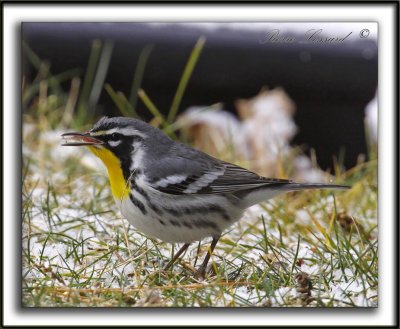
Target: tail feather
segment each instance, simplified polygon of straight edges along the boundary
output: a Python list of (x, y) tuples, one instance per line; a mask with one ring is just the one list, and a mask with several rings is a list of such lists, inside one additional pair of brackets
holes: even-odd
[(287, 184), (281, 184), (281, 186), (276, 185), (276, 189), (284, 191), (293, 191), (307, 189), (347, 189), (351, 188), (351, 186), (345, 185), (329, 184), (321, 183), (291, 183)]
[(320, 183), (284, 183), (282, 184), (273, 184), (262, 186), (244, 191), (240, 191), (237, 195), (245, 204), (246, 208), (247, 207), (254, 205), (267, 200), (279, 194), (286, 192), (303, 190), (310, 189), (340, 189), (342, 190), (351, 188), (351, 186), (343, 185), (330, 184)]

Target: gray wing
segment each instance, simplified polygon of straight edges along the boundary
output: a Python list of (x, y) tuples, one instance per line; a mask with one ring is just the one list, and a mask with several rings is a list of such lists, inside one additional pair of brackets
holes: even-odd
[(215, 194), (232, 193), (248, 189), (251, 189), (267, 185), (282, 185), (292, 183), (289, 180), (264, 178), (244, 168), (225, 162), (218, 160), (198, 151), (188, 148), (186, 154), (182, 154), (166, 157), (152, 164), (147, 172), (147, 176), (150, 177), (149, 182), (153, 188), (164, 193), (176, 195), (201, 194)]

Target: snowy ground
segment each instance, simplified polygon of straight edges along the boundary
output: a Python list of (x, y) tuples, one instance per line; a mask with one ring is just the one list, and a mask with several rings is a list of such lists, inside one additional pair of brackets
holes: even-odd
[[(194, 263), (198, 265), (206, 253), (210, 240), (194, 243), (169, 273), (159, 271), (178, 247), (149, 239), (137, 231), (122, 218), (110, 194), (107, 177), (102, 163), (83, 148), (66, 148), (60, 146), (62, 131), (37, 131), (35, 125), (24, 124), (23, 151), (23, 302), (26, 306), (230, 306), (277, 307), (377, 307), (378, 300), (377, 215), (377, 194), (376, 161), (362, 164), (342, 174), (352, 189), (344, 192), (315, 191), (289, 194), (248, 209), (242, 219), (225, 232), (215, 251), (210, 275), (203, 281), (195, 280), (192, 274)], [(253, 100), (241, 102), (242, 122), (232, 121), (236, 132), (242, 133), (237, 141), (231, 139), (230, 129), (213, 124), (221, 121), (214, 118), (226, 114), (218, 110), (207, 113), (194, 109), (182, 117), (189, 124), (200, 125), (208, 137), (217, 136), (214, 140), (226, 139), (222, 146), (211, 141), (204, 143), (212, 147), (209, 152), (223, 152), (228, 144), (233, 143), (238, 157), (244, 164), (256, 157), (255, 168), (264, 168), (262, 174), (269, 175), (284, 170), (281, 159), (283, 149), (291, 162), (294, 178), (308, 181), (321, 181), (326, 176), (324, 172), (312, 166), (310, 159), (303, 156), (290, 157), (291, 147), (289, 142), (296, 129), (292, 122), (292, 104), (282, 90), (264, 91)], [(270, 148), (271, 136), (254, 135), (253, 131), (273, 131), (269, 129), (259, 130), (256, 125), (276, 127), (278, 119), (281, 129), (274, 133), (283, 142), (277, 153), (272, 149), (266, 153), (266, 139)], [(280, 104), (280, 115), (270, 112)], [(264, 111), (254, 111), (261, 104)], [(196, 140), (204, 142), (203, 134)], [(246, 145), (252, 145), (250, 154)]]
[[(208, 306), (348, 306), (377, 307), (377, 286), (367, 273), (359, 273), (361, 269), (353, 265), (349, 259), (356, 260), (364, 253), (372, 268), (376, 262), (367, 246), (373, 244), (377, 233), (373, 229), (369, 234), (369, 241), (362, 242), (356, 231), (351, 233), (355, 242), (354, 249), (341, 250), (347, 256), (337, 255), (339, 249), (332, 245), (339, 242), (331, 228), (332, 241), (327, 240), (323, 233), (329, 231), (330, 222), (323, 218), (334, 211), (334, 200), (331, 194), (308, 206), (298, 209), (289, 209), (290, 214), (285, 216), (282, 223), (279, 219), (287, 209), (280, 209), (287, 199), (281, 199), (248, 209), (241, 221), (234, 225), (223, 237), (215, 252), (213, 260), (220, 272), (202, 281), (187, 278), (187, 269), (193, 264), (197, 254), (196, 242), (184, 256), (181, 264), (174, 267), (171, 278), (158, 282), (162, 286), (147, 284), (148, 280), (171, 256), (171, 245), (150, 240), (138, 232), (123, 219), (110, 198), (107, 179), (104, 173), (91, 172), (91, 167), (99, 167), (88, 161), (89, 154), (81, 158), (82, 150), (77, 153), (63, 154), (64, 160), (72, 157), (91, 174), (84, 179), (69, 180), (55, 173), (45, 179), (34, 168), (35, 164), (31, 164), (31, 172), (26, 178), (26, 182), (30, 187), (24, 197), (23, 249), (25, 253), (23, 271), (24, 287), (31, 292), (44, 287), (51, 287), (65, 297), (65, 291), (72, 289), (88, 291), (99, 289), (128, 293), (140, 287), (142, 291), (135, 300), (135, 305), (152, 305), (171, 306), (182, 305), (168, 289), (181, 290), (186, 299), (195, 293), (191, 306), (204, 306), (199, 300), (207, 300)], [(376, 210), (372, 209), (369, 214), (354, 212), (355, 217), (361, 218), (365, 230), (376, 225)], [(295, 278), (298, 273), (306, 273), (312, 286), (299, 285)], [(75, 305), (92, 305), (93, 299), (78, 299)], [(35, 305), (26, 292), (26, 305), (31, 306)], [(202, 258), (209, 241), (205, 241), (201, 246)], [(308, 229), (313, 233), (308, 236), (302, 236)], [(277, 286), (277, 278), (281, 277), (282, 286)], [(320, 228), (316, 230), (315, 221), (319, 222)], [(64, 190), (67, 185), (67, 193), (55, 192)], [(62, 156), (57, 153), (51, 156), (55, 158)], [(86, 184), (90, 181), (96, 181), (95, 185)], [(301, 234), (295, 231), (302, 227)], [(346, 259), (340, 264), (340, 257)], [(51, 170), (50, 166), (44, 170)]]

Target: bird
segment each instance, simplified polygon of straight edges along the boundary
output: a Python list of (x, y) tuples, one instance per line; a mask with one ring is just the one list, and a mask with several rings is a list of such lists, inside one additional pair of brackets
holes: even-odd
[(206, 270), (210, 258), (223, 232), (241, 218), (245, 210), (249, 207), (272, 198), (281, 193), (309, 189), (349, 189), (348, 185), (340, 185), (320, 183), (298, 183), (287, 179), (267, 178), (234, 164), (220, 160), (192, 147), (170, 138), (159, 129), (139, 119), (124, 117), (103, 117), (87, 132), (69, 132), (62, 134), (63, 146), (85, 146), (104, 163), (108, 173), (112, 194), (121, 213), (135, 228), (149, 237), (172, 243), (184, 243), (164, 268), (166, 272), (192, 243), (211, 236), (212, 241), (202, 263), (194, 274), (198, 278), (205, 278)]

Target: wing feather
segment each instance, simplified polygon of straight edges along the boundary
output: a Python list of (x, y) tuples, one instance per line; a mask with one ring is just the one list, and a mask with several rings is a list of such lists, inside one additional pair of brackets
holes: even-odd
[[(157, 177), (151, 182), (151, 186), (155, 189), (164, 193), (176, 195), (205, 194), (216, 194), (233, 193), (244, 190), (251, 189), (267, 185), (279, 185), (291, 183), (291, 181), (282, 179), (271, 179), (260, 176), (244, 168), (225, 162), (218, 161), (212, 158), (212, 162), (208, 161), (205, 163), (198, 162), (190, 168), (185, 161), (185, 169), (186, 179), (174, 183), (173, 179), (169, 179), (169, 176), (182, 176), (183, 173), (174, 172), (171, 168), (163, 168), (164, 172), (168, 172), (168, 176)], [(180, 162), (184, 161), (180, 158)], [(172, 183), (165, 184), (170, 181)], [(179, 165), (174, 168), (179, 168)]]

